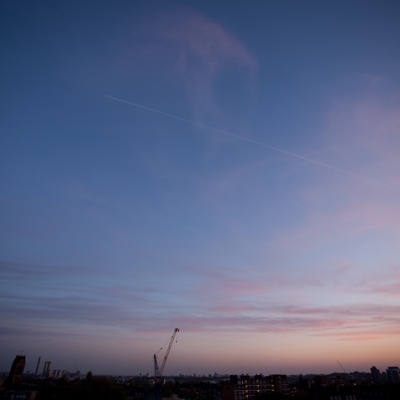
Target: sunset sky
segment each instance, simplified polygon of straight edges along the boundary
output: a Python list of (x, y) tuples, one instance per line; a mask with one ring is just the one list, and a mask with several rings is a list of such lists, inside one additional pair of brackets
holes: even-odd
[(38, 357), (52, 362), (52, 368), (115, 374), (152, 374), (154, 352), (162, 358), (174, 328), (181, 328), (165, 368), (165, 374), (250, 373), (327, 373), (341, 370), (338, 361), (349, 371), (400, 364), (400, 1), (127, 1), (2, 1), (0, 7), (1, 78), (0, 117), (0, 371), (8, 371), (16, 354), (26, 354), (28, 370), (34, 371)]

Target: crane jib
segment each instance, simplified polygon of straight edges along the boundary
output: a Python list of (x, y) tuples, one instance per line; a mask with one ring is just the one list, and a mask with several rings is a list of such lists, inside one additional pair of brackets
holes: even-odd
[(179, 328), (175, 328), (175, 329), (169, 343), (166, 353), (165, 354), (160, 368), (158, 365), (158, 363), (156, 354), (154, 354), (154, 369), (155, 377), (161, 378), (166, 363), (168, 358), (169, 353), (171, 349), (175, 338), (177, 333), (180, 331)]

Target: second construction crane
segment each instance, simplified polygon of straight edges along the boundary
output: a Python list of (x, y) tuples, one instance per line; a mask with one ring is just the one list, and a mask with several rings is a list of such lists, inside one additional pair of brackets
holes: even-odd
[(169, 345), (163, 359), (163, 361), (160, 368), (158, 364), (157, 356), (158, 355), (154, 354), (154, 375), (156, 379), (162, 378), (161, 377), (164, 369), (169, 353), (171, 349), (177, 333), (179, 332), (179, 328), (175, 328), (175, 329), (169, 343)]

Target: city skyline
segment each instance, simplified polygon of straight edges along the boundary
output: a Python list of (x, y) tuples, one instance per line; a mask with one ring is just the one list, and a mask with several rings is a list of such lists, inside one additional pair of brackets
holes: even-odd
[[(367, 370), (362, 370), (346, 371), (343, 365), (337, 360), (337, 368), (325, 373), (318, 373), (309, 371), (308, 373), (293, 373), (287, 374), (282, 371), (270, 373), (266, 367), (264, 372), (252, 373), (243, 370), (235, 373), (207, 372), (200, 373), (192, 372), (188, 367), (188, 371), (167, 375), (162, 373), (158, 375), (153, 371), (145, 373), (129, 374), (103, 373), (97, 375), (124, 376), (138, 376), (160, 379), (161, 377), (176, 376), (199, 377), (203, 376), (212, 377), (229, 377), (230, 375), (241, 376), (262, 376), (285, 375), (289, 376), (326, 375), (334, 375), (347, 376), (347, 379), (354, 379), (353, 375), (361, 374), (371, 375), (370, 382), (383, 383), (393, 380), (393, 383), (398, 383), (398, 378), (400, 370), (398, 366), (385, 366), (382, 370), (374, 365)], [(46, 378), (52, 378), (59, 379), (63, 377), (68, 377), (69, 379), (82, 378), (88, 374), (93, 374), (92, 369), (87, 370), (73, 369), (75, 370), (66, 369), (61, 366), (52, 367), (52, 361), (46, 361), (42, 362), (42, 356), (39, 356), (35, 364), (35, 371), (29, 369), (29, 364), (26, 364), (26, 356), (23, 354), (17, 354), (12, 362), (9, 374), (11, 376), (16, 375), (20, 377), (24, 375)], [(20, 366), (17, 374), (17, 369), (16, 365)], [(0, 371), (3, 374), (9, 371)]]
[(348, 372), (400, 364), (400, 209), (400, 56), (398, 48), (400, 3), (393, 1), (316, 2), (255, 2), (251, 5), (188, 1), (119, 2), (4, 2), (0, 7), (0, 41), (3, 53), (0, 134), (0, 169), (2, 176), (0, 224), (0, 370), (7, 370), (13, 358), (23, 350), (33, 372), (38, 355), (65, 369), (132, 375), (153, 372), (153, 354), (168, 342), (175, 327), (180, 329), (166, 366), (165, 375), (192, 373), (327, 373), (338, 368), (338, 359)]

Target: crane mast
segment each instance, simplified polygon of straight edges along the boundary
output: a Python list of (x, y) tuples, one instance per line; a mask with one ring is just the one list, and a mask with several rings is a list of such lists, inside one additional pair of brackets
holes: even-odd
[(156, 354), (154, 354), (154, 371), (156, 379), (161, 377), (171, 349), (176, 335), (179, 331), (179, 328), (175, 328), (175, 329), (169, 343), (169, 345), (166, 352), (162, 363), (160, 368), (158, 365), (158, 363)]

